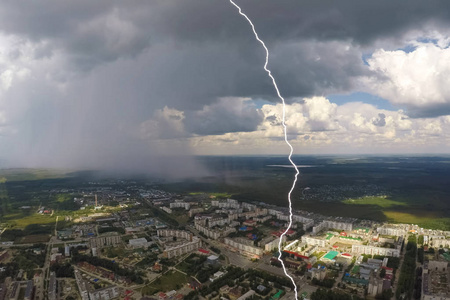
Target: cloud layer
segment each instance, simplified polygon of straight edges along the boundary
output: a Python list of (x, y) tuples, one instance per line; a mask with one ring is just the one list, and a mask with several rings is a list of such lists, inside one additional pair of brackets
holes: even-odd
[[(112, 168), (152, 168), (161, 155), (257, 153), (283, 153), (280, 106), (270, 81), (263, 69), (264, 51), (254, 39), (247, 23), (226, 0), (136, 1), (81, 1), (68, 2), (39, 1), (23, 4), (14, 0), (0, 4), (0, 158), (10, 161), (10, 165)], [(270, 66), (287, 101), (288, 133), (301, 152), (403, 152), (413, 145), (416, 151), (443, 152), (449, 144), (447, 130), (450, 111), (449, 68), (449, 10), (446, 1), (438, 1), (432, 5), (416, 0), (401, 6), (391, 1), (375, 1), (359, 4), (349, 1), (263, 1), (250, 0), (238, 2), (252, 19), (271, 52)], [(390, 102), (395, 110), (382, 110), (361, 101), (338, 105), (330, 102), (326, 96), (337, 94), (349, 94), (360, 91), (380, 96)]]

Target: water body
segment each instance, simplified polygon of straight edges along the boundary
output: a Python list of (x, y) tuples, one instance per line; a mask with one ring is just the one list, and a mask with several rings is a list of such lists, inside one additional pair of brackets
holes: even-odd
[[(323, 165), (296, 165), (297, 168), (304, 168), (319, 167), (323, 167)], [(289, 168), (293, 168), (293, 166), (291, 165), (267, 165), (267, 167), (276, 167)]]

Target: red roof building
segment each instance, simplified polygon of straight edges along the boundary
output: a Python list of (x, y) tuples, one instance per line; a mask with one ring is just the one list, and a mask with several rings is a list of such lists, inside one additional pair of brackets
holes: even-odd
[(202, 254), (210, 254), (210, 251), (207, 250), (202, 248), (198, 248), (198, 251)]
[(295, 255), (297, 257), (301, 258), (305, 260), (309, 259), (309, 257), (298, 254), (298, 253), (286, 250), (284, 250), (284, 252)]
[(249, 219), (249, 220), (244, 221), (243, 224), (243, 225), (248, 226), (254, 226), (257, 222), (254, 220)]
[(166, 300), (167, 299), (167, 295), (165, 293), (161, 292), (158, 294), (158, 299), (161, 300)]
[[(272, 235), (279, 237), (286, 231), (284, 229), (280, 229), (282, 230), (276, 232), (272, 232)], [(289, 236), (295, 233), (295, 231), (291, 229), (290, 229), (284, 234), (288, 236)]]

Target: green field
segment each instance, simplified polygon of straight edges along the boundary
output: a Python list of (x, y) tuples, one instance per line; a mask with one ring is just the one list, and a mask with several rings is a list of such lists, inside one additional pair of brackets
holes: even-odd
[(205, 194), (212, 198), (218, 198), (222, 199), (231, 198), (232, 196), (232, 194), (224, 192), (212, 192), (208, 193), (202, 192), (189, 192), (188, 194), (192, 196), (205, 195)]
[(398, 201), (395, 201), (390, 199), (385, 196), (368, 196), (364, 197), (355, 199), (347, 199), (343, 201), (342, 202), (342, 203), (352, 205), (367, 205), (378, 206), (382, 208), (387, 208), (395, 206), (403, 206), (403, 207), (407, 206), (407, 203)]
[(446, 230), (450, 229), (450, 217), (442, 217), (441, 214), (438, 214), (430, 212), (420, 212), (418, 211), (414, 213), (409, 213), (394, 211), (385, 211), (384, 213), (388, 221), (398, 223), (416, 224), (422, 227), (426, 228)]
[(185, 275), (177, 271), (169, 271), (161, 277), (157, 279), (151, 283), (145, 286), (141, 290), (142, 295), (152, 295), (159, 291), (167, 292), (172, 290), (176, 290), (180, 288), (188, 282), (188, 277)]
[(26, 215), (20, 212), (11, 214), (2, 217), (2, 222), (7, 223), (10, 227), (15, 228), (15, 227), (19, 228), (23, 228), (29, 225), (34, 224), (46, 225), (49, 224), (54, 224), (56, 220), (56, 216), (46, 215), (35, 213), (30, 214), (32, 215)]
[(49, 169), (0, 169), (0, 183), (18, 181), (23, 181), (38, 180), (59, 178), (63, 178), (67, 176), (68, 172), (67, 170)]

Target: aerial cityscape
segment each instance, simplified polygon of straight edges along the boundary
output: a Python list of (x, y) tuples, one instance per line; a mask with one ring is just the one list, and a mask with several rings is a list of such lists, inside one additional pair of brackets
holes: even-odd
[(248, 0), (62, 1), (39, 0), (30, 2), (8, 1), (0, 4), (0, 300), (259, 300), (419, 300), (450, 300), (450, 3), (411, 1)]

